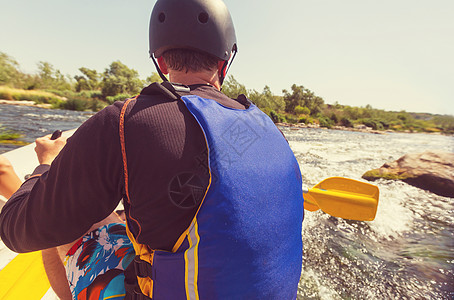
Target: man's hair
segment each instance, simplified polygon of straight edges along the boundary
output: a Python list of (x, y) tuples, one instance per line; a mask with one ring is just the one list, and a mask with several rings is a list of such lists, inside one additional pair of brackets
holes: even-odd
[(201, 52), (196, 50), (188, 49), (172, 49), (165, 51), (162, 55), (166, 64), (168, 68), (178, 71), (193, 72), (197, 72), (206, 70), (208, 71), (212, 71), (217, 69), (219, 59), (218, 58), (207, 53)]

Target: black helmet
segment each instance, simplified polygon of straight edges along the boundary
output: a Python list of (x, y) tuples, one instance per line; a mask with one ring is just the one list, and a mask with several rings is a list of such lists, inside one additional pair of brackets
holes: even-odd
[(224, 61), (228, 61), (232, 53), (237, 51), (235, 29), (229, 12), (223, 1), (219, 0), (158, 0), (155, 5), (151, 14), (149, 34), (149, 52), (151, 57), (160, 57), (164, 51), (171, 49), (184, 48), (197, 50), (208, 53)]

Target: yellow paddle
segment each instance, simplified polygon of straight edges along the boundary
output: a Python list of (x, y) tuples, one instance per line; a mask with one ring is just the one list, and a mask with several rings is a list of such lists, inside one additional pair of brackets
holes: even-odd
[(333, 177), (323, 180), (311, 189), (304, 191), (304, 209), (311, 211), (315, 211), (319, 209), (332, 216), (347, 219), (363, 221), (370, 221), (374, 219), (376, 214), (379, 196), (379, 190), (377, 186), (363, 182), (351, 179), (339, 177)]
[(19, 254), (7, 265), (0, 271), (0, 299), (3, 300), (31, 299), (41, 299), (46, 293), (50, 287), (44, 268), (41, 251), (32, 252), (23, 254)]

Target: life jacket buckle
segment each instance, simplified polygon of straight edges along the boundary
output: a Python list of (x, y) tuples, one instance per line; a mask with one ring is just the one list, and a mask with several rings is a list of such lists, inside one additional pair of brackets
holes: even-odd
[(140, 259), (140, 256), (135, 256), (134, 261), (133, 259), (134, 267), (134, 268), (136, 276), (143, 278), (147, 277), (152, 278), (152, 268), (151, 264), (145, 261)]

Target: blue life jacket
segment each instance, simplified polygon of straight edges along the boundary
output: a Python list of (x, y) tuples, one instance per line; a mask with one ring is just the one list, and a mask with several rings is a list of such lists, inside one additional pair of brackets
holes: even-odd
[(142, 294), (155, 299), (295, 299), (302, 266), (302, 242), (303, 200), (300, 168), (286, 140), (270, 119), (253, 104), (244, 110), (228, 108), (213, 100), (193, 95), (185, 95), (180, 98), (200, 125), (206, 140), (209, 158), (210, 183), (198, 211), (189, 227), (181, 236), (172, 252), (149, 249), (146, 245), (138, 244), (129, 232), (138, 256), (152, 265), (149, 277), (137, 277)]

